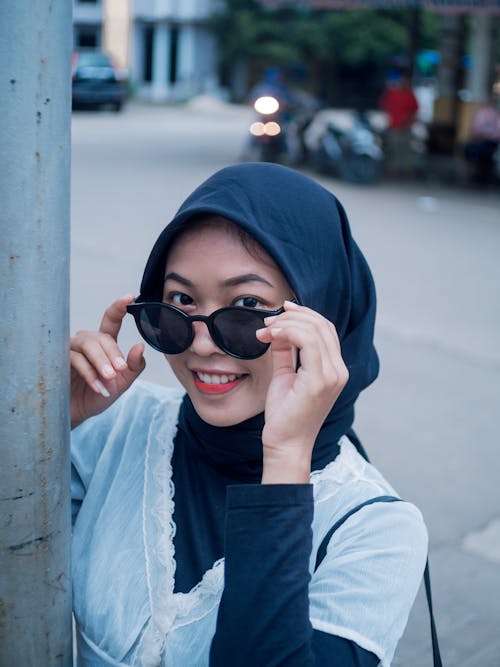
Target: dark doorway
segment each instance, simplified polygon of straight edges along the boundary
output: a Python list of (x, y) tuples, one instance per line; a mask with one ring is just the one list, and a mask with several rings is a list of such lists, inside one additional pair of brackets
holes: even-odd
[(153, 52), (154, 29), (153, 26), (145, 26), (144, 29), (143, 56), (143, 80), (148, 83), (152, 81)]
[(169, 84), (175, 84), (177, 77), (178, 46), (179, 40), (179, 28), (176, 26), (172, 26), (170, 32), (170, 55), (169, 78)]

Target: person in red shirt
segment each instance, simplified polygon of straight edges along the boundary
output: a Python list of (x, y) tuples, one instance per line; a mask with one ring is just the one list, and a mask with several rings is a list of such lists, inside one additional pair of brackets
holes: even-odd
[(403, 74), (400, 78), (390, 81), (380, 100), (380, 107), (388, 114), (388, 136), (389, 170), (392, 175), (403, 177), (413, 175), (413, 156), (411, 146), (411, 128), (418, 110), (418, 102), (411, 88), (409, 78)]

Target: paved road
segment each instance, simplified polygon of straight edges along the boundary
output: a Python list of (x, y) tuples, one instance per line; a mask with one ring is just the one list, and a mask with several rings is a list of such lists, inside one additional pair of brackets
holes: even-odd
[[(347, 210), (354, 234), (373, 268), (379, 295), (377, 342), (381, 358), (381, 376), (359, 401), (356, 426), (374, 461), (403, 496), (417, 503), (426, 517), (431, 539), (431, 566), (438, 626), (446, 667), (500, 667), (500, 442), (498, 420), (500, 405), (500, 193), (463, 191), (434, 183), (405, 185), (387, 184), (362, 189), (322, 177), (321, 182), (338, 195)], [(72, 275), (72, 329), (95, 327), (107, 303), (125, 292), (137, 292), (144, 261), (154, 239), (187, 194), (215, 169), (238, 161), (249, 114), (240, 108), (177, 109), (134, 105), (120, 115), (109, 113), (80, 113), (73, 116)], [(406, 667), (428, 667), (431, 663), (427, 622), (423, 599), (420, 595), (393, 664)], [(145, 378), (168, 384), (175, 382), (162, 359), (149, 354)], [(124, 348), (137, 339), (131, 320), (123, 328), (122, 341)]]

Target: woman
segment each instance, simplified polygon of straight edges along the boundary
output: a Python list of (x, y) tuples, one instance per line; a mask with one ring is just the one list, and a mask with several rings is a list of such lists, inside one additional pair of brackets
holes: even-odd
[[(427, 535), (419, 510), (407, 502), (393, 502), (395, 491), (363, 457), (352, 427), (356, 397), (378, 374), (378, 361), (373, 345), (375, 293), (369, 268), (351, 236), (346, 215), (335, 197), (306, 177), (280, 166), (245, 164), (220, 170), (189, 197), (156, 241), (145, 269), (139, 298), (123, 297), (107, 308), (99, 332), (79, 332), (72, 340), (73, 499), (74, 517), (74, 601), (80, 665), (269, 666), (360, 666), (389, 665), (420, 583), (426, 557)], [(132, 346), (125, 361), (116, 340), (127, 309), (133, 314), (143, 336), (165, 355), (185, 392), (134, 382), (144, 366), (142, 343)]]

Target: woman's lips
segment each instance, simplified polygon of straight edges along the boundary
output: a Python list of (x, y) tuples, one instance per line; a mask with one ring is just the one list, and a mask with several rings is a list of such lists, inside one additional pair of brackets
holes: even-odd
[(208, 394), (223, 394), (227, 393), (233, 389), (245, 379), (247, 375), (241, 375), (218, 373), (209, 373), (193, 371), (194, 384), (201, 393)]

